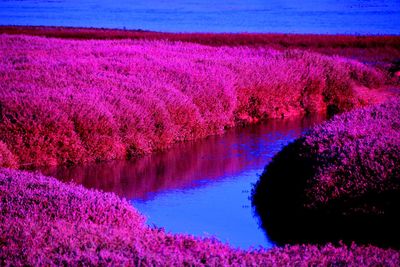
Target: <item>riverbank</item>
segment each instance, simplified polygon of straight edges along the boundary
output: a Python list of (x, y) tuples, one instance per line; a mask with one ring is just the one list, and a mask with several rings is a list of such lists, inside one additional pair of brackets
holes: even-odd
[(336, 247), (329, 244), (321, 246), (309, 245), (297, 245), (273, 249), (268, 251), (260, 250), (245, 251), (232, 249), (227, 245), (212, 239), (200, 239), (183, 235), (171, 235), (158, 228), (150, 228), (144, 224), (144, 218), (136, 212), (130, 204), (114, 195), (86, 189), (80, 186), (62, 183), (53, 178), (43, 176), (37, 173), (12, 170), (1, 168), (0, 173), (0, 193), (2, 199), (0, 225), (2, 247), (0, 251), (0, 261), (2, 265), (101, 265), (154, 265), (158, 266), (191, 265), (199, 266), (242, 265), (254, 266), (267, 265), (339, 265), (396, 266), (400, 264), (400, 253), (392, 249), (384, 249), (372, 246), (344, 245)]
[(282, 118), (324, 111), (338, 112), (361, 106), (383, 101), (392, 94), (383, 88), (394, 81), (389, 77), (388, 71), (345, 58), (292, 49), (282, 51), (260, 47), (214, 47), (182, 42), (135, 40), (72, 40), (14, 35), (1, 35), (0, 42), (2, 53), (0, 60), (1, 89), (0, 94), (0, 114), (1, 150), (6, 161), (0, 165), (30, 168), (46, 165), (64, 165), (118, 159), (127, 159), (169, 147), (173, 143), (223, 133), (224, 129), (271, 118)]

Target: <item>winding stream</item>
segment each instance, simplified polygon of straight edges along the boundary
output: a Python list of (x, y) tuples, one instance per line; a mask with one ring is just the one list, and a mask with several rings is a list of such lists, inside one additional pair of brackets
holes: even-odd
[(131, 161), (116, 161), (69, 168), (61, 167), (42, 170), (44, 174), (53, 176), (63, 181), (73, 181), (88, 188), (95, 188), (108, 192), (113, 192), (129, 200), (135, 208), (147, 217), (148, 224), (163, 228), (168, 232), (190, 234), (201, 237), (213, 236), (222, 241), (227, 242), (234, 247), (245, 248), (262, 246), (268, 248), (273, 246), (264, 232), (259, 226), (258, 219), (253, 213), (250, 200), (252, 185), (257, 181), (265, 166), (283, 146), (297, 137), (307, 128), (324, 120), (325, 116), (321, 115), (300, 119), (271, 120), (264, 124), (229, 130), (223, 136), (212, 136), (206, 139), (178, 144), (167, 151), (157, 153)]

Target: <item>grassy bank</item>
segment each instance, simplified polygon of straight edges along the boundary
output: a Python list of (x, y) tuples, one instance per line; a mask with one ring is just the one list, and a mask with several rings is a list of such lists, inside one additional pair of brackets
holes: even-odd
[(282, 51), (259, 47), (213, 47), (187, 43), (166, 41), (130, 40), (70, 40), (12, 35), (0, 35), (0, 134), (1, 165), (31, 167), (42, 165), (72, 164), (86, 162), (128, 158), (166, 148), (171, 144), (180, 141), (201, 138), (208, 135), (222, 133), (225, 128), (259, 121), (268, 118), (278, 118), (326, 110), (340, 111), (384, 100), (388, 94), (375, 88), (383, 87), (389, 78), (386, 72), (350, 59), (298, 50), (288, 50)]
[(229, 246), (212, 239), (198, 239), (190, 236), (166, 234), (163, 230), (145, 226), (144, 220), (127, 201), (120, 199), (113, 194), (108, 194), (69, 184), (64, 184), (51, 177), (46, 177), (36, 173), (11, 170), (2, 168), (0, 172), (0, 194), (2, 201), (0, 223), (0, 264), (4, 266), (27, 265), (88, 265), (103, 266), (110, 265), (159, 266), (243, 266), (296, 265), (307, 266), (311, 265), (396, 266), (400, 265), (400, 252), (390, 249), (383, 249), (371, 246), (343, 245), (336, 247), (328, 244), (323, 246), (299, 245), (273, 249), (269, 251), (259, 250), (244, 251), (231, 249)]
[[(278, 153), (264, 171), (253, 192), (253, 203), (263, 222), (264, 226), (276, 240), (284, 243), (298, 239), (302, 242), (315, 240), (332, 240), (336, 239), (359, 240), (370, 243), (398, 246), (400, 236), (398, 215), (400, 203), (400, 103), (398, 99), (387, 103), (357, 110), (337, 116), (332, 120), (314, 128)], [(294, 220), (298, 221), (296, 225), (290, 224)]]

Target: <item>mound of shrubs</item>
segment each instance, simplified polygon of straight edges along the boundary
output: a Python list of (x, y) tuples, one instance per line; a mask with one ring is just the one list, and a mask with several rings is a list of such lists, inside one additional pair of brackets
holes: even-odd
[(327, 240), (354, 240), (398, 247), (400, 238), (399, 220), (400, 202), (400, 100), (394, 100), (386, 103), (356, 110), (335, 117), (331, 120), (313, 128), (300, 138), (287, 146), (275, 156), (271, 163), (267, 166), (253, 190), (252, 201), (264, 227), (272, 239), (278, 242), (323, 242)]

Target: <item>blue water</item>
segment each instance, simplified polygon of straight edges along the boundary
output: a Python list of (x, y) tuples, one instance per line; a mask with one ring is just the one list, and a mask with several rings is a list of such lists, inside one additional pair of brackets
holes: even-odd
[(400, 34), (400, 0), (305, 0), (301, 1), (293, 0), (246, 0), (217, 0), (211, 1), (193, 0), (189, 1), (177, 0), (141, 0), (131, 1), (123, 0), (101, 1), (61, 0), (0, 0), (0, 25), (39, 25), (96, 27), (138, 29), (171, 32), (273, 32), (296, 33), (335, 33), (358, 34)]
[(69, 168), (64, 167), (42, 170), (44, 174), (53, 176), (65, 181), (73, 181), (88, 188), (94, 188), (109, 192), (113, 192), (129, 200), (136, 209), (147, 218), (147, 224), (164, 228), (167, 232), (190, 234), (199, 237), (214, 237), (235, 247), (243, 248), (260, 247), (269, 248), (273, 246), (264, 230), (260, 228), (258, 219), (253, 212), (250, 199), (252, 186), (257, 181), (265, 166), (282, 147), (299, 136), (307, 128), (324, 120), (325, 116), (315, 116), (310, 118), (298, 119), (272, 120), (265, 124), (230, 130), (222, 136), (212, 136), (206, 139), (179, 144), (166, 151), (131, 161), (113, 161)]
[[(246, 249), (252, 247), (256, 248), (260, 247), (269, 248), (273, 246), (264, 231), (260, 228), (258, 219), (254, 216), (249, 197), (251, 192), (252, 186), (257, 181), (259, 176), (262, 172), (262, 167), (242, 172), (229, 176), (222, 176), (216, 181), (203, 180), (204, 186), (201, 186), (193, 188), (169, 190), (155, 194), (153, 198), (147, 200), (135, 199), (131, 200), (134, 207), (147, 217), (147, 222), (151, 225), (164, 228), (167, 232), (188, 234), (200, 237), (213, 237), (232, 246)], [(276, 144), (280, 148), (282, 144)]]

